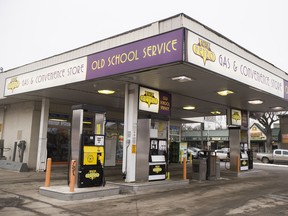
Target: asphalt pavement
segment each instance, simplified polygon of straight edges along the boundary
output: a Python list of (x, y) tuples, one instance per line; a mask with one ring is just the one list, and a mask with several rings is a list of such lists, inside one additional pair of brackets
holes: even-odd
[[(198, 181), (191, 178), (191, 164), (187, 163), (187, 178), (190, 182), (186, 186), (145, 190), (145, 191), (123, 193), (111, 196), (71, 201), (66, 201), (44, 196), (39, 193), (39, 188), (44, 186), (46, 173), (33, 171), (25, 172), (18, 172), (2, 169), (0, 169), (0, 215), (7, 216), (59, 215), (64, 216), (69, 215), (79, 215), (86, 216), (90, 215), (105, 216), (123, 215), (127, 216), (150, 215), (206, 215), (210, 216), (237, 215), (288, 215), (288, 166), (284, 165), (275, 165), (255, 163), (252, 170), (243, 172), (238, 176), (230, 175), (227, 164), (221, 162), (221, 175), (219, 179), (213, 180)], [(66, 166), (52, 166), (51, 179), (51, 185), (67, 185), (67, 176), (68, 170)], [(121, 172), (121, 166), (105, 168), (106, 181), (110, 182), (124, 182)], [(170, 164), (171, 179), (180, 180), (183, 178), (183, 165), (179, 164)]]

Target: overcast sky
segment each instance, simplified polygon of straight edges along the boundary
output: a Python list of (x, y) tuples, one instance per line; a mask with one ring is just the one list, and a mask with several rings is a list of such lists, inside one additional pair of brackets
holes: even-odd
[(191, 0), (147, 0), (143, 1), (131, 0), (35, 0), (0, 0), (0, 66), (7, 70), (83, 46), (108, 37), (181, 13), (185, 14), (218, 32), (284, 71), (288, 72), (288, 0), (207, 0), (203, 1)]

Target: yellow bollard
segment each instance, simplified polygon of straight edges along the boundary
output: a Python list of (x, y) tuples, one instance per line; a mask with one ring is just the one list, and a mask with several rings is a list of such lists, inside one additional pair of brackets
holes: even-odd
[(50, 185), (51, 171), (52, 159), (50, 158), (48, 158), (46, 164), (46, 170), (45, 183), (45, 187), (49, 187)]
[(167, 178), (165, 179), (170, 180), (170, 172), (167, 172)]
[(184, 157), (183, 160), (183, 180), (186, 180), (186, 157)]
[(192, 164), (193, 156), (191, 152), (190, 155), (190, 164)]
[(70, 181), (69, 188), (69, 192), (74, 192), (75, 184), (75, 179), (76, 165), (76, 161), (74, 160), (71, 161), (70, 172)]

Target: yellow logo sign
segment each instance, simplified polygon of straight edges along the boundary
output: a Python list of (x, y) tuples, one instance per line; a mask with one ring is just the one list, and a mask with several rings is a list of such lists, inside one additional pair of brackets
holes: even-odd
[(203, 59), (204, 65), (206, 64), (206, 61), (210, 61), (215, 62), (216, 58), (216, 57), (215, 53), (211, 50), (210, 45), (210, 43), (199, 38), (199, 43), (197, 44), (193, 44), (193, 50), (194, 54), (198, 55), (199, 56)]
[(232, 119), (236, 121), (236, 122), (241, 119), (239, 113), (238, 112), (234, 112), (232, 115)]
[(89, 170), (89, 173), (86, 174), (85, 177), (86, 178), (93, 180), (99, 177), (100, 176), (99, 172), (98, 174), (96, 170)]
[(14, 78), (13, 77), (7, 87), (7, 89), (12, 91), (13, 93), (14, 89), (15, 89), (19, 87), (20, 85), (20, 83), (17, 79), (17, 77)]
[(158, 165), (153, 168), (153, 172), (158, 174), (158, 173), (162, 171), (162, 168)]
[(242, 161), (242, 166), (246, 166), (247, 165), (247, 161), (245, 160)]
[(157, 105), (159, 102), (159, 100), (155, 97), (153, 92), (145, 91), (145, 94), (144, 95), (140, 95), (140, 101), (144, 103), (147, 103), (148, 105), (149, 108), (151, 104), (153, 104)]

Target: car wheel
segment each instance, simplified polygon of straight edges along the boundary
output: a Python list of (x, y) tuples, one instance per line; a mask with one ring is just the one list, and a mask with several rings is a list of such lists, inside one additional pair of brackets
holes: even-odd
[(270, 162), (268, 158), (267, 157), (263, 157), (261, 161), (264, 163), (269, 163)]

